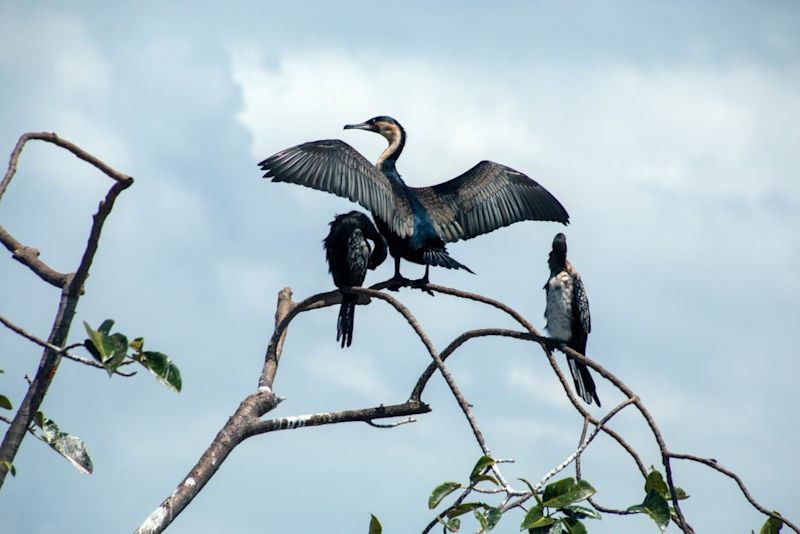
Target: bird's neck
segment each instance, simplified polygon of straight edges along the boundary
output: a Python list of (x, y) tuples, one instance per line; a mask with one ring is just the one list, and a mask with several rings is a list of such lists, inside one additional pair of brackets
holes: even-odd
[(566, 260), (566, 255), (557, 253), (556, 251), (551, 251), (549, 255), (548, 264), (552, 277), (559, 273), (568, 269), (567, 265), (570, 263)]
[(387, 175), (395, 175), (399, 178), (396, 168), (396, 162), (402, 152), (405, 144), (406, 136), (405, 132), (400, 126), (393, 125), (380, 133), (389, 141), (389, 146), (382, 152), (377, 161), (376, 166)]

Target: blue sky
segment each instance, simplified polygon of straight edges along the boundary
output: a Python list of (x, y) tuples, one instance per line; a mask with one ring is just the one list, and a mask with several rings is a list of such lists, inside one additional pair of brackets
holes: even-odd
[[(594, 315), (588, 353), (624, 380), (652, 410), (671, 449), (715, 458), (741, 475), (758, 501), (797, 520), (800, 510), (788, 484), (799, 477), (795, 331), (799, 315), (800, 123), (800, 10), (794, 2), (741, 2), (510, 2), (500, 8), (478, 3), (226, 3), (83, 3), (5, 2), (0, 7), (0, 149), (8, 152), (24, 131), (53, 130), (136, 179), (111, 216), (77, 318), (95, 324), (112, 316), (120, 329), (169, 354), (181, 366), (186, 390), (177, 396), (142, 374), (126, 381), (65, 362), (42, 409), (64, 428), (88, 441), (96, 473), (84, 477), (38, 441), (26, 440), (0, 501), (5, 533), (130, 532), (173, 490), (244, 396), (255, 387), (279, 289), (291, 285), (298, 299), (332, 287), (320, 245), (333, 214), (353, 208), (348, 201), (299, 187), (262, 181), (255, 163), (282, 148), (313, 139), (344, 138), (373, 161), (386, 143), (377, 136), (340, 129), (378, 114), (394, 115), (410, 134), (398, 168), (410, 185), (432, 184), (456, 176), (484, 158), (502, 162), (535, 177), (563, 202), (573, 224), (523, 223), (450, 247), (452, 255), (479, 274), (433, 270), (433, 281), (500, 298), (542, 327), (547, 253), (554, 233), (565, 230), (574, 264), (583, 273)], [(435, 410), (414, 424), (384, 431), (353, 424), (259, 436), (242, 445), (169, 531), (251, 533), (364, 532), (373, 512), (390, 532), (418, 532), (429, 519), (427, 494), (439, 481), (464, 478), (480, 453), (460, 412), (441, 380), (434, 380), (424, 398)], [(343, 352), (335, 343), (335, 309), (306, 314), (293, 324), (275, 385), (287, 400), (272, 414), (283, 416), (403, 401), (428, 360), (402, 319), (377, 303), (357, 310), (354, 346)], [(497, 456), (517, 459), (506, 475), (536, 480), (574, 450), (582, 422), (567, 403), (541, 353), (509, 340), (483, 340), (464, 347), (450, 365)], [(30, 145), (0, 209), (2, 225), (62, 272), (76, 266), (97, 201), (108, 186), (103, 177), (54, 147)], [(727, 478), (694, 465), (676, 464), (676, 479), (692, 496), (684, 511), (699, 532), (742, 532), (764, 522)], [(7, 255), (0, 263), (0, 313), (43, 337), (48, 333), (58, 296)], [(514, 325), (496, 312), (449, 298), (400, 293), (440, 348), (466, 328)], [(625, 455), (600, 437), (585, 454), (584, 471), (606, 505), (624, 507), (641, 500), (641, 481)], [(0, 389), (17, 403), (39, 357), (36, 348), (6, 332), (0, 332)], [(660, 462), (642, 421), (625, 412), (613, 425), (639, 448), (648, 465)], [(655, 532), (648, 519), (605, 517), (591, 532)], [(598, 393), (608, 407), (622, 398), (603, 382)], [(519, 516), (503, 519), (498, 532), (517, 532)], [(367, 280), (372, 283), (392, 275), (389, 262)], [(404, 263), (404, 273), (415, 277), (421, 269)]]

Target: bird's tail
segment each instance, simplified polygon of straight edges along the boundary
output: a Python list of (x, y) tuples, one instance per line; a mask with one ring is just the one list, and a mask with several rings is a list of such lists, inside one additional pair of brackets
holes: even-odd
[(578, 394), (588, 405), (594, 400), (599, 408), (601, 404), (597, 395), (594, 381), (587, 366), (571, 357), (567, 356), (568, 365), (575, 384), (575, 388)]
[(443, 249), (426, 249), (423, 254), (423, 260), (427, 265), (443, 267), (449, 269), (463, 269), (473, 274), (475, 273), (471, 269), (455, 260)]
[(358, 296), (353, 294), (344, 294), (340, 308), (337, 323), (337, 335), (336, 340), (341, 342), (341, 347), (350, 346), (352, 341), (354, 324), (354, 313)]

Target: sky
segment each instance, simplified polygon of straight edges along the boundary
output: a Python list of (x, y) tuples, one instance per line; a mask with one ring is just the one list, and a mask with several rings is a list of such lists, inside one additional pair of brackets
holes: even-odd
[[(502, 7), (476, 2), (226, 2), (61, 3), (4, 1), (0, 14), (0, 153), (27, 131), (54, 131), (137, 180), (119, 199), (107, 223), (69, 341), (82, 342), (81, 320), (96, 325), (110, 316), (128, 337), (145, 336), (147, 347), (167, 353), (181, 368), (185, 390), (177, 396), (143, 372), (128, 380), (64, 361), (41, 409), (64, 429), (86, 440), (96, 472), (82, 475), (39, 441), (26, 439), (0, 495), (4, 534), (132, 532), (179, 483), (244, 396), (255, 390), (280, 288), (291, 286), (296, 300), (333, 288), (320, 243), (334, 214), (355, 208), (350, 202), (321, 192), (263, 180), (255, 163), (284, 148), (315, 139), (342, 138), (374, 161), (386, 143), (378, 136), (341, 126), (388, 114), (404, 125), (409, 138), (397, 168), (411, 186), (442, 182), (489, 158), (533, 176), (559, 199), (572, 216), (570, 226), (528, 221), (449, 247), (452, 256), (478, 274), (433, 269), (433, 282), (501, 299), (542, 329), (547, 256), (554, 233), (566, 232), (571, 259), (586, 283), (594, 323), (587, 354), (620, 377), (650, 408), (671, 450), (714, 458), (740, 475), (758, 501), (798, 522), (800, 509), (789, 484), (800, 477), (796, 335), (800, 289), (800, 151), (800, 6), (794, 2), (506, 2)], [(356, 423), (282, 432), (252, 438), (236, 449), (205, 489), (168, 529), (171, 533), (249, 533), (366, 532), (371, 512), (389, 532), (419, 532), (433, 516), (426, 506), (429, 490), (444, 480), (464, 480), (481, 453), (444, 381), (435, 376), (422, 399), (434, 409), (415, 423), (384, 431)], [(343, 351), (335, 342), (335, 308), (302, 314), (289, 333), (274, 389), (287, 399), (270, 415), (286, 416), (403, 402), (430, 359), (403, 320), (381, 302), (357, 309), (353, 346)], [(464, 346), (449, 363), (496, 457), (516, 459), (504, 473), (537, 481), (576, 448), (582, 425), (540, 351), (520, 341), (487, 338)], [(17, 175), (0, 206), (0, 224), (59, 271), (76, 268), (98, 202), (110, 184), (106, 178), (61, 150), (39, 143), (25, 148)], [(748, 532), (764, 523), (730, 480), (701, 466), (675, 462), (675, 479), (691, 496), (682, 509), (698, 532)], [(49, 332), (59, 294), (6, 254), (0, 258), (0, 314), (43, 338)], [(462, 331), (480, 327), (516, 327), (506, 316), (477, 304), (405, 290), (398, 294), (441, 349)], [(584, 452), (583, 471), (604, 505), (623, 508), (642, 501), (642, 480), (627, 455), (602, 435)], [(8, 331), (0, 331), (0, 391), (18, 404), (41, 351)], [(647, 465), (661, 465), (657, 449), (642, 420), (626, 410), (611, 425), (637, 447)], [(596, 533), (657, 532), (647, 517), (605, 517), (588, 525)], [(604, 409), (623, 400), (609, 383), (598, 383)], [(517, 533), (522, 513), (505, 516), (495, 532)], [(372, 284), (392, 276), (390, 261), (367, 278)], [(421, 267), (403, 263), (403, 274), (419, 277)]]

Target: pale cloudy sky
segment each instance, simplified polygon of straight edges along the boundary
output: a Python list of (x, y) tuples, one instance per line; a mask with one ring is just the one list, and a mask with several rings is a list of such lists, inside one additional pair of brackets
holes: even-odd
[[(96, 323), (113, 316), (120, 329), (171, 355), (183, 371), (185, 392), (175, 396), (145, 374), (124, 381), (65, 362), (45, 403), (45, 412), (89, 444), (96, 471), (83, 477), (38, 441), (27, 440), (0, 498), (4, 534), (130, 532), (171, 492), (245, 394), (255, 387), (279, 288), (290, 285), (298, 298), (332, 288), (319, 244), (334, 213), (352, 209), (348, 201), (303, 188), (262, 181), (255, 162), (283, 148), (313, 139), (341, 137), (373, 160), (385, 144), (377, 135), (341, 131), (342, 125), (389, 113), (403, 123), (410, 136), (398, 169), (412, 186), (444, 181), (484, 159), (497, 160), (534, 176), (560, 199), (573, 217), (567, 232), (572, 258), (586, 280), (594, 316), (588, 352), (629, 384), (652, 410), (672, 450), (714, 457), (740, 474), (761, 503), (798, 520), (800, 511), (789, 484), (800, 476), (795, 337), (800, 293), (800, 154), (800, 8), (795, 2), (507, 2), (503, 8), (477, 2), (331, 3), (204, 3), (4, 2), (0, 7), (0, 148), (8, 152), (25, 130), (54, 131), (136, 178), (109, 220), (77, 319)], [(465, 478), (479, 453), (459, 410), (439, 379), (424, 396), (435, 412), (390, 432), (355, 424), (270, 434), (245, 442), (169, 531), (250, 533), (365, 532), (371, 512), (380, 517), (387, 532), (416, 532), (428, 521), (427, 494), (439, 481)], [(358, 310), (354, 346), (342, 352), (335, 343), (335, 309), (306, 314), (293, 325), (275, 388), (287, 399), (274, 414), (290, 415), (403, 401), (427, 359), (401, 319), (379, 303)], [(465, 346), (451, 365), (496, 455), (518, 459), (507, 474), (537, 480), (573, 450), (581, 425), (540, 354), (510, 340), (484, 340)], [(62, 271), (74, 269), (98, 199), (109, 184), (74, 158), (48, 146), (30, 145), (0, 211), (1, 224)], [(453, 255), (479, 274), (433, 271), (433, 281), (501, 298), (541, 327), (547, 251), (559, 225), (526, 222), (450, 248)], [(684, 511), (699, 532), (744, 532), (763, 523), (728, 479), (694, 465), (676, 464), (676, 478), (692, 496)], [(58, 296), (7, 255), (0, 262), (0, 313), (44, 337)], [(402, 296), (441, 348), (462, 330), (482, 326), (514, 326), (504, 316), (471, 304), (403, 292)], [(641, 500), (641, 481), (625, 455), (600, 438), (585, 455), (584, 470), (605, 505), (624, 507)], [(8, 333), (0, 331), (0, 389), (17, 403), (39, 351)], [(639, 447), (648, 465), (660, 462), (643, 422), (628, 413), (613, 425)], [(593, 533), (655, 532), (649, 519), (607, 517), (590, 525)], [(609, 408), (621, 397), (601, 382), (599, 396)], [(520, 516), (505, 518), (496, 531), (517, 533)], [(391, 276), (389, 262), (369, 282)], [(422, 270), (405, 263), (403, 272), (416, 277)]]

